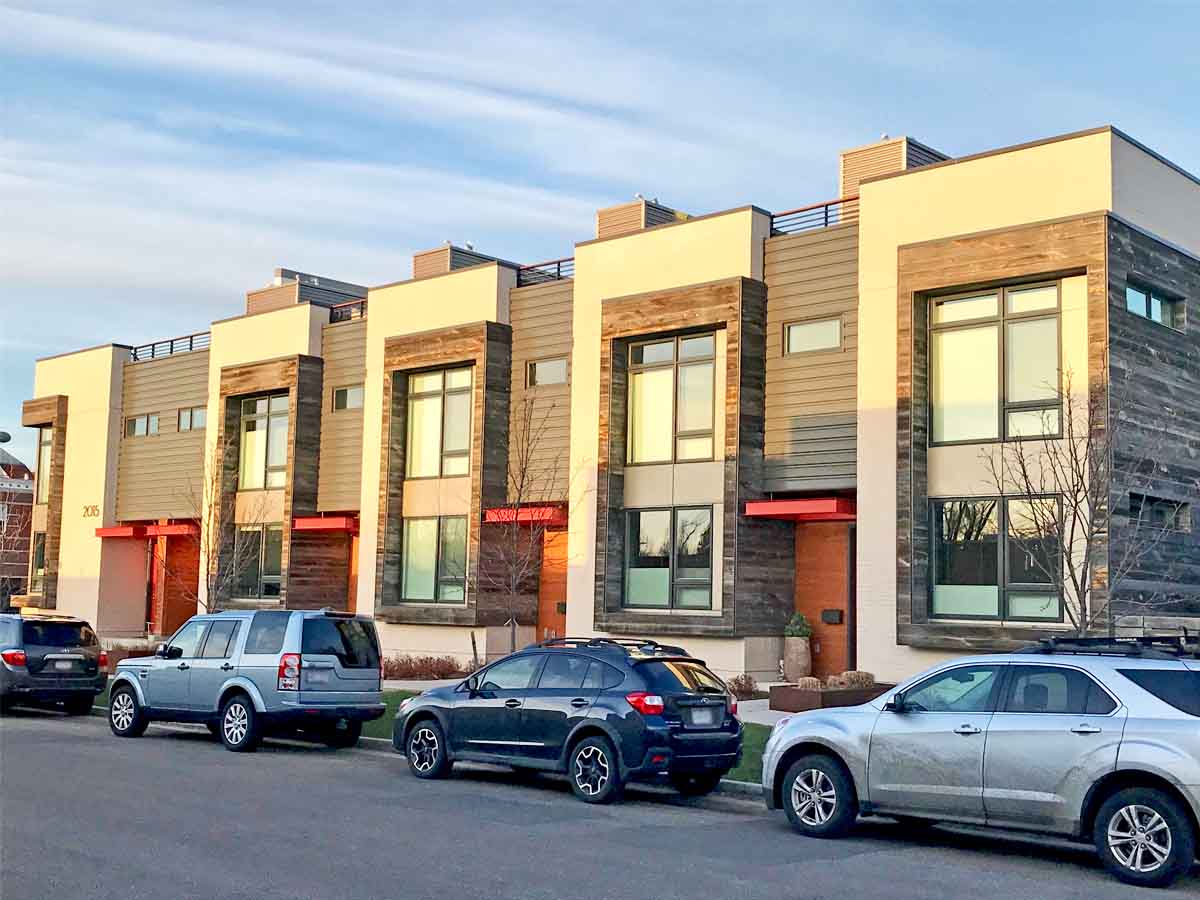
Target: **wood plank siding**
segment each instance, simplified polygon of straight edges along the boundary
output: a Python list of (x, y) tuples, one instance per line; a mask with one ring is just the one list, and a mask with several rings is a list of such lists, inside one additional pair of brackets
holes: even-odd
[[(572, 313), (573, 281), (564, 279), (543, 284), (514, 289), (510, 293), (512, 345), (510, 456), (516, 455), (522, 432), (528, 430), (533, 445), (529, 449), (532, 489), (522, 499), (524, 503), (567, 500), (569, 483), (570, 402), (570, 361), (572, 342)], [(528, 387), (529, 364), (534, 361), (565, 357), (568, 361), (568, 384)]]
[(246, 293), (246, 315), (252, 315), (273, 311), (296, 305), (299, 301), (299, 290), (298, 283), (293, 281), (277, 286), (273, 286)]
[(333, 410), (333, 393), (338, 387), (362, 386), (365, 380), (366, 320), (356, 320), (322, 326), (322, 355), (325, 364), (323, 396), (318, 499), (318, 511), (357, 511), (360, 507), (361, 466), (363, 409)]
[(596, 213), (596, 239), (602, 239), (615, 237), (640, 231), (646, 228), (687, 219), (688, 215), (652, 201), (639, 199), (630, 202), (601, 209)]
[(202, 350), (139, 362), (125, 362), (122, 392), (122, 411), (125, 418), (155, 413), (158, 417), (158, 434), (126, 438), (122, 427), (118, 459), (116, 516), (119, 521), (198, 517), (203, 492), (204, 430), (178, 431), (179, 410), (207, 406), (209, 350)]
[[(765, 491), (854, 489), (856, 482), (856, 377), (858, 326), (858, 227), (856, 223), (767, 239), (764, 272), (769, 296), (766, 334)], [(785, 329), (792, 322), (840, 318), (843, 342), (840, 349), (787, 355)]]
[(903, 138), (897, 138), (844, 152), (841, 156), (841, 197), (858, 195), (860, 182), (871, 177), (898, 172), (905, 169), (906, 163)]

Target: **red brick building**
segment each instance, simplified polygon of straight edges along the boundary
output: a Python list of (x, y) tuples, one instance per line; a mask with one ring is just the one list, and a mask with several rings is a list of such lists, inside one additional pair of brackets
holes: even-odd
[(0, 450), (0, 607), (7, 605), (9, 596), (25, 593), (30, 547), (30, 531), (34, 486), (33, 473), (24, 463), (4, 450)]

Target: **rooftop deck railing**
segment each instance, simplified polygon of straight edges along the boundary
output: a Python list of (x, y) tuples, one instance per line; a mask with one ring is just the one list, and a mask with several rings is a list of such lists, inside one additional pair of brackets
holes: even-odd
[(517, 287), (523, 286), (553, 282), (553, 281), (572, 278), (574, 274), (574, 257), (568, 257), (520, 267), (517, 273)]
[(365, 318), (367, 314), (367, 299), (360, 299), (330, 306), (330, 322), (335, 323)]
[(806, 206), (773, 214), (771, 222), (771, 231), (772, 235), (789, 234), (859, 221), (859, 196), (852, 196)]
[(202, 332), (158, 341), (134, 347), (130, 350), (130, 358), (132, 362), (139, 362), (207, 348), (210, 346), (211, 332)]

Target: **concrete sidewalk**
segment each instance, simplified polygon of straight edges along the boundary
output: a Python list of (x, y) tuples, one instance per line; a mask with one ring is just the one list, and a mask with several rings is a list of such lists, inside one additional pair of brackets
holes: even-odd
[(464, 679), (425, 680), (391, 679), (383, 681), (383, 690), (388, 691), (401, 690), (419, 693), (432, 688), (448, 685), (456, 685)]

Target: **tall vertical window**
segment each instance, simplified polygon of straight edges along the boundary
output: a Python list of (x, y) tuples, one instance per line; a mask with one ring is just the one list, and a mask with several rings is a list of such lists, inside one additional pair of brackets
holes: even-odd
[(29, 592), (33, 594), (44, 594), (45, 572), (46, 568), (45, 555), (46, 533), (42, 532), (33, 532), (31, 546), (31, 562)]
[(1055, 284), (1013, 287), (933, 299), (930, 318), (930, 439), (932, 443), (955, 443), (1058, 435), (1061, 429), (1059, 330), (1059, 285)]
[(287, 392), (270, 395), (246, 398), (241, 403), (241, 433), (239, 475), (239, 489), (245, 490), (283, 488), (286, 482), (289, 401)]
[(1061, 512), (1058, 498), (980, 498), (931, 501), (933, 547), (930, 613), (936, 617), (1034, 621), (1062, 621), (1060, 589), (1062, 560), (1059, 527)]
[(629, 352), (628, 432), (628, 462), (633, 463), (661, 463), (709, 460), (714, 458), (715, 374), (715, 334), (685, 336), (631, 345)]
[(437, 602), (460, 603), (465, 600), (467, 521), (466, 516), (432, 518), (412, 518), (404, 520), (402, 574), (400, 597), (401, 602)]
[(626, 607), (658, 609), (710, 609), (712, 605), (713, 529), (711, 508), (651, 509), (626, 511), (626, 563), (624, 601)]
[(51, 454), (53, 435), (53, 427), (39, 428), (38, 451), (36, 469), (36, 504), (44, 504), (48, 502), (48, 498), (51, 474)]
[(239, 598), (260, 599), (271, 599), (280, 597), (282, 576), (282, 527), (277, 525), (239, 527), (235, 537), (235, 564), (237, 568), (237, 594)]
[(413, 374), (408, 377), (407, 478), (417, 478), (459, 476), (469, 474), (472, 398), (472, 371), (470, 367)]

